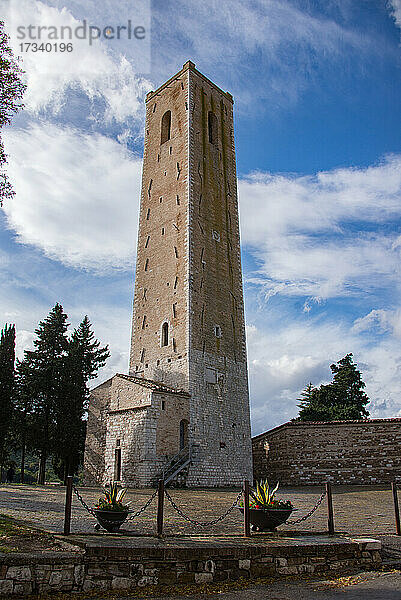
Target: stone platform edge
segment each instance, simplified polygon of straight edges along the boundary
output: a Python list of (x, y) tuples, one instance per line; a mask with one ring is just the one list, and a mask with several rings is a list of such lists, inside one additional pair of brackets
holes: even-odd
[(119, 538), (108, 545), (88, 545), (83, 552), (49, 552), (34, 554), (13, 553), (0, 555), (0, 597), (8, 597), (53, 592), (74, 592), (94, 590), (102, 591), (134, 588), (167, 584), (205, 583), (234, 581), (240, 578), (279, 577), (283, 575), (317, 574), (325, 572), (335, 573), (358, 569), (375, 569), (381, 566), (381, 542), (370, 538), (356, 538), (312, 536), (310, 542), (304, 537), (298, 538), (298, 542), (269, 543), (269, 539), (243, 540), (228, 544), (208, 541), (200, 538), (204, 543), (183, 546), (166, 543), (156, 539), (153, 547), (148, 543), (147, 547), (133, 544), (129, 547), (115, 545)]

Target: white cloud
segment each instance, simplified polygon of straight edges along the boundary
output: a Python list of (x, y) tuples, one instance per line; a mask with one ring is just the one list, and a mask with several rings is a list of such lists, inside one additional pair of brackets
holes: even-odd
[(318, 66), (336, 59), (353, 49), (360, 55), (369, 44), (366, 38), (325, 16), (313, 14), (313, 9), (300, 9), (292, 2), (285, 0), (245, 2), (241, 0), (203, 0), (176, 0), (172, 11), (168, 3), (160, 4), (153, 14), (155, 25), (153, 31), (154, 39), (164, 45), (166, 51), (157, 56), (154, 67), (160, 73), (169, 72), (189, 58), (198, 63), (202, 70), (213, 75), (215, 81), (233, 92), (237, 100), (248, 108), (267, 98), (273, 99), (275, 110), (279, 105), (296, 100), (300, 91), (310, 86), (312, 77)]
[(310, 176), (275, 175), (263, 173), (255, 173), (239, 181), (242, 242), (257, 258), (260, 264), (257, 274), (248, 279), (264, 286), (268, 297), (277, 293), (313, 297), (314, 301), (323, 298), (364, 293), (380, 286), (397, 284), (399, 280), (400, 246), (396, 223), (401, 217), (401, 155), (388, 156), (381, 164), (365, 168), (339, 169)]
[(133, 262), (139, 201), (142, 162), (117, 142), (98, 134), (83, 134), (75, 130), (44, 123), (32, 125), (25, 130), (8, 130), (6, 136), (6, 148), (10, 155), (9, 174), (16, 191), (16, 197), (4, 207), (9, 227), (16, 233), (18, 242), (32, 245), (42, 250), (47, 256), (58, 260), (66, 265), (102, 271), (113, 268), (132, 268)]
[[(91, 101), (100, 100), (106, 104), (101, 118), (109, 121), (113, 119), (122, 123), (128, 118), (143, 119), (143, 100), (145, 93), (151, 89), (151, 83), (138, 74), (141, 62), (146, 63), (146, 52), (142, 56), (139, 49), (128, 59), (121, 53), (112, 54), (103, 43), (95, 40), (90, 47), (87, 40), (72, 39), (73, 52), (21, 52), (20, 47), (21, 42), (34, 40), (18, 38), (17, 27), (25, 27), (29, 25), (47, 27), (70, 27), (74, 30), (83, 23), (72, 16), (71, 12), (64, 5), (60, 8), (53, 7), (40, 0), (9, 0), (5, 7), (5, 17), (11, 37), (11, 45), (15, 54), (23, 56), (23, 67), (26, 72), (27, 89), (24, 97), (25, 109), (30, 112), (36, 114), (46, 109), (56, 113), (63, 107), (68, 99), (68, 91), (82, 91)], [(94, 110), (93, 118), (99, 118)], [(46, 36), (46, 29), (41, 35)], [(36, 28), (33, 33), (38, 36)]]
[(397, 26), (401, 29), (401, 0), (389, 0), (388, 3), (390, 9), (391, 15), (392, 15)]
[(320, 322), (316, 320), (300, 323), (287, 320), (284, 326), (277, 328), (268, 322), (263, 332), (254, 326), (247, 327), (253, 433), (257, 434), (297, 416), (298, 412), (297, 400), (300, 396), (300, 392), (310, 381), (316, 386), (332, 380), (332, 375), (329, 367), (349, 352), (353, 353), (366, 385), (366, 391), (371, 401), (368, 407), (372, 418), (395, 416), (401, 416), (400, 396), (401, 392), (400, 378), (401, 351), (397, 337), (387, 336), (373, 345), (371, 338), (365, 338), (359, 335), (359, 330), (350, 328), (345, 322)]

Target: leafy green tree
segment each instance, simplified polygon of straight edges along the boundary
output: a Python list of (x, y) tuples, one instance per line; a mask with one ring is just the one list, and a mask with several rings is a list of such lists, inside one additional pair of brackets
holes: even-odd
[(83, 458), (86, 428), (85, 416), (89, 397), (88, 381), (96, 377), (99, 368), (104, 366), (110, 354), (107, 346), (101, 347), (99, 342), (95, 337), (89, 318), (85, 316), (79, 327), (75, 329), (69, 342), (63, 377), (62, 394), (59, 399), (56, 417), (55, 453), (53, 459), (53, 467), (60, 478), (64, 480), (67, 475), (75, 473)]
[(330, 365), (334, 380), (329, 384), (314, 388), (311, 383), (302, 391), (299, 406), (300, 410), (298, 420), (303, 421), (323, 421), (346, 420), (356, 420), (365, 418), (370, 414), (366, 409), (369, 399), (364, 391), (365, 385), (361, 374), (353, 360), (353, 354), (349, 353), (335, 364)]
[[(4, 30), (4, 22), (0, 20), (0, 129), (5, 125), (10, 125), (13, 116), (23, 107), (22, 98), (26, 88), (21, 79), (23, 72), (15, 58), (9, 44), (9, 37)], [(9, 181), (5, 168), (7, 160), (2, 139), (0, 137), (0, 206), (2, 206), (4, 200), (13, 197), (15, 194)]]
[(0, 482), (3, 467), (7, 452), (7, 440), (12, 422), (15, 386), (15, 326), (6, 324), (0, 335), (0, 430)]

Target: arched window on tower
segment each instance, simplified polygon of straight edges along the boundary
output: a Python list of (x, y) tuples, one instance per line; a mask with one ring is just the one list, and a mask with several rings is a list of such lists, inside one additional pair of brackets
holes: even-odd
[(169, 110), (164, 113), (164, 114), (162, 118), (161, 125), (161, 144), (162, 144), (167, 141), (170, 140), (171, 130), (171, 111)]
[(218, 123), (216, 115), (213, 112), (209, 111), (208, 116), (208, 130), (209, 142), (215, 145), (217, 145), (218, 135)]
[(168, 346), (169, 340), (169, 326), (167, 322), (164, 322), (162, 326), (161, 345), (162, 346)]

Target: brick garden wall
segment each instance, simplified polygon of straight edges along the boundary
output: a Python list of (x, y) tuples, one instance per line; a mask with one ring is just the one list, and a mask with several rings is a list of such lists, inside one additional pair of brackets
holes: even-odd
[(387, 483), (396, 480), (401, 481), (401, 417), (392, 419), (377, 419), (366, 421), (343, 421), (324, 423), (302, 422), (289, 422), (257, 436), (252, 439), (254, 468), (254, 476), (256, 480), (267, 478), (272, 482), (278, 481), (283, 485), (315, 485), (330, 481), (336, 484), (376, 484)]

